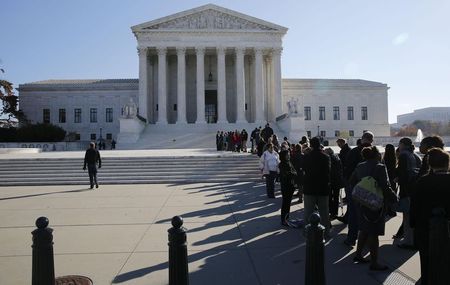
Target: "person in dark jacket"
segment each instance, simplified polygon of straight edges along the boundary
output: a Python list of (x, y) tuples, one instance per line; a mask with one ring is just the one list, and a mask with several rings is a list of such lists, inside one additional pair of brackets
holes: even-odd
[(355, 253), (354, 262), (359, 263), (367, 263), (369, 261), (363, 257), (363, 250), (367, 243), (370, 250), (370, 270), (379, 271), (388, 270), (387, 266), (378, 263), (378, 253), (379, 241), (378, 236), (385, 234), (385, 212), (386, 206), (396, 201), (391, 197), (396, 197), (390, 186), (386, 169), (384, 165), (380, 163), (380, 154), (378, 150), (375, 146), (362, 148), (362, 156), (365, 161), (358, 164), (350, 180), (350, 185), (353, 187), (365, 177), (369, 176), (374, 178), (379, 186), (383, 191), (384, 205), (381, 209), (377, 210), (370, 209), (360, 204), (355, 202), (354, 206), (357, 210), (359, 232), (357, 248)]
[(398, 245), (398, 247), (406, 249), (414, 249), (413, 240), (414, 234), (412, 229), (409, 225), (410, 211), (410, 196), (417, 180), (419, 171), (421, 166), (421, 161), (419, 156), (414, 153), (414, 146), (410, 138), (405, 137), (399, 140), (399, 150), (400, 152), (398, 160), (397, 173), (399, 188), (400, 188), (399, 193), (401, 209), (400, 209), (403, 213), (402, 228), (403, 226), (403, 235), (402, 239)]
[(419, 177), (426, 175), (429, 171), (430, 169), (428, 165), (428, 150), (432, 148), (437, 148), (444, 149), (444, 143), (441, 137), (439, 136), (430, 136), (426, 137), (421, 141), (419, 149), (420, 153), (424, 155), (422, 160), (422, 164), (420, 169), (419, 172)]
[(345, 139), (341, 138), (340, 138), (336, 140), (336, 142), (340, 149), (339, 156), (339, 158), (343, 167), (344, 168), (346, 164), (346, 158), (348, 154), (351, 150), (350, 146), (348, 144)]
[(302, 147), (300, 144), (296, 144), (295, 147), (294, 155), (291, 158), (292, 163), (297, 173), (296, 184), (298, 189), (298, 193), (297, 195), (299, 199), (299, 203), (303, 203), (303, 192), (304, 170), (303, 172), (304, 164), (304, 155), (302, 152)]
[[(397, 160), (395, 146), (391, 144), (388, 144), (385, 146), (385, 150), (383, 155), (382, 162), (385, 166), (387, 170), (388, 175), (391, 187), (394, 191), (396, 194), (397, 192), (397, 185), (396, 180), (397, 176), (396, 174)], [(387, 214), (388, 216), (392, 217), (396, 216), (396, 212), (392, 209), (388, 209)], [(399, 233), (400, 236), (403, 233)]]
[[(440, 148), (432, 148), (428, 153), (428, 164), (432, 171), (418, 179), (415, 189), (411, 196), (410, 225), (415, 231), (415, 243), (419, 250), (421, 267), (421, 285), (431, 285), (428, 283), (429, 251), (429, 223), (433, 208), (442, 208), (446, 211), (447, 219), (450, 220), (450, 193), (449, 189), (450, 181), (450, 176), (449, 167), (450, 155)], [(448, 284), (447, 281), (441, 284)], [(448, 273), (443, 272), (444, 275)]]
[(329, 197), (329, 203), (330, 219), (335, 220), (338, 214), (339, 204), (339, 197), (340, 191), (344, 186), (343, 171), (341, 162), (338, 156), (334, 152), (331, 148), (326, 148), (325, 151), (329, 156), (331, 165), (330, 172), (330, 189), (331, 189)]
[(354, 246), (356, 242), (358, 235), (358, 227), (357, 214), (351, 196), (353, 190), (349, 183), (351, 176), (359, 163), (364, 161), (361, 152), (364, 147), (372, 146), (374, 136), (372, 132), (368, 131), (362, 135), (360, 140), (362, 144), (359, 144), (354, 148), (350, 150), (346, 158), (344, 169), (344, 178), (346, 181), (346, 187), (345, 191), (347, 199), (347, 213), (346, 211), (348, 226), (348, 230), (347, 237), (344, 242), (347, 246)]
[(86, 164), (88, 168), (88, 169), (90, 184), (90, 189), (94, 189), (94, 183), (97, 189), (99, 187), (97, 179), (97, 165), (98, 163), (98, 168), (101, 168), (101, 159), (99, 151), (95, 149), (95, 143), (91, 141), (89, 149), (86, 150), (84, 161), (83, 170), (86, 170)]
[(290, 161), (290, 154), (288, 150), (284, 150), (280, 152), (280, 162), (279, 166), (280, 176), (280, 183), (282, 196), (281, 217), (281, 224), (288, 227), (288, 222), (292, 198), (295, 188), (295, 182), (297, 175), (297, 173), (294, 167)]
[(329, 219), (329, 204), (330, 182), (330, 159), (328, 155), (322, 151), (319, 138), (315, 137), (310, 140), (311, 152), (305, 155), (304, 160), (304, 174), (305, 172), (304, 181), (304, 218), (306, 223), (309, 223), (309, 219), (315, 208), (317, 205), (321, 219), (321, 223), (325, 228), (325, 235), (329, 237), (329, 230), (331, 225)]

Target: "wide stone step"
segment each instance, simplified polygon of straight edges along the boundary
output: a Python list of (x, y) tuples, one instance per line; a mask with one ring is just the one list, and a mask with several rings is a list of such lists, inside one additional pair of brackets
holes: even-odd
[[(187, 157), (106, 157), (102, 159), (102, 167), (99, 171), (98, 178), (100, 184), (173, 183), (243, 181), (258, 181), (261, 176), (257, 168), (258, 162), (258, 157), (247, 154), (242, 155), (220, 156), (209, 156), (201, 157), (197, 156)], [(0, 186), (51, 185), (88, 185), (88, 172), (82, 170), (83, 158), (39, 158), (37, 159), (15, 159), (1, 160), (0, 171)]]

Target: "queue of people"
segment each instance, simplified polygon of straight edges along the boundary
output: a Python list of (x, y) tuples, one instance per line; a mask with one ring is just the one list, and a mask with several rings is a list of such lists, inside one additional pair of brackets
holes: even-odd
[[(356, 251), (353, 260), (355, 264), (369, 263), (372, 271), (388, 270), (387, 266), (379, 262), (379, 236), (385, 235), (385, 223), (391, 217), (402, 214), (402, 224), (392, 239), (399, 249), (418, 250), (420, 254), (422, 278), (422, 284), (427, 284), (428, 261), (429, 225), (432, 209), (438, 207), (444, 209), (450, 220), (450, 191), (446, 191), (450, 182), (449, 164), (450, 156), (444, 149), (443, 140), (438, 136), (427, 137), (422, 140), (419, 150), (423, 158), (416, 153), (413, 142), (408, 138), (400, 138), (397, 149), (391, 144), (386, 145), (383, 155), (373, 143), (374, 134), (366, 131), (358, 141), (356, 147), (351, 148), (343, 138), (336, 140), (341, 152), (335, 154), (333, 150), (322, 146), (319, 138), (304, 138), (297, 144), (291, 144), (286, 138), (280, 143), (268, 124), (264, 129), (257, 129), (251, 134), (258, 134), (251, 146), (255, 147), (254, 152), (260, 156), (260, 169), (266, 180), (267, 198), (275, 198), (275, 181), (279, 180), (282, 198), (280, 209), (281, 225), (288, 226), (290, 207), (296, 189), (300, 202), (304, 202), (304, 217), (306, 224), (313, 211), (318, 210), (321, 217), (321, 223), (325, 228), (325, 237), (330, 235), (331, 221), (336, 219), (348, 225), (348, 231), (344, 244), (351, 247), (356, 246)], [(346, 213), (341, 216), (337, 215), (343, 201), (346, 206)], [(376, 194), (369, 197), (360, 194), (372, 191)], [(369, 250), (370, 258), (364, 257), (365, 247)], [(340, 194), (344, 188), (345, 198)]]

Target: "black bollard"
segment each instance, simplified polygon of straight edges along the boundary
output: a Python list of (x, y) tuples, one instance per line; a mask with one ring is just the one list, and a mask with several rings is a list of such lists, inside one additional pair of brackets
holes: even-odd
[(32, 242), (33, 240), (32, 248), (32, 285), (44, 285), (55, 284), (54, 262), (53, 251), (53, 229), (47, 227), (50, 221), (45, 217), (41, 217), (36, 220), (36, 225), (38, 229), (35, 229), (32, 233)]
[(183, 219), (179, 216), (173, 217), (171, 222), (173, 227), (168, 230), (169, 246), (169, 285), (188, 285), (189, 281), (188, 262), (186, 238), (186, 228), (182, 227), (183, 223)]
[(318, 212), (314, 212), (309, 219), (310, 224), (305, 227), (306, 237), (306, 247), (305, 270), (305, 285), (326, 285), (324, 258), (324, 235), (325, 227), (319, 224), (320, 220), (320, 216)]
[(445, 210), (442, 208), (434, 208), (432, 211), (432, 216), (430, 220), (429, 245), (428, 284), (433, 285), (446, 285), (450, 284), (449, 267), (450, 258), (449, 257), (450, 252), (449, 247), (449, 232), (448, 223)]

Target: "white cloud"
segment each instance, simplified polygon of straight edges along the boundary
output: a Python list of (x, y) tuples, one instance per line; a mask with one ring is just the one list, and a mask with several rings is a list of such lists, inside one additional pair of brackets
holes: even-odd
[(407, 33), (402, 33), (398, 35), (392, 40), (393, 45), (398, 46), (404, 44), (409, 38), (409, 34)]

